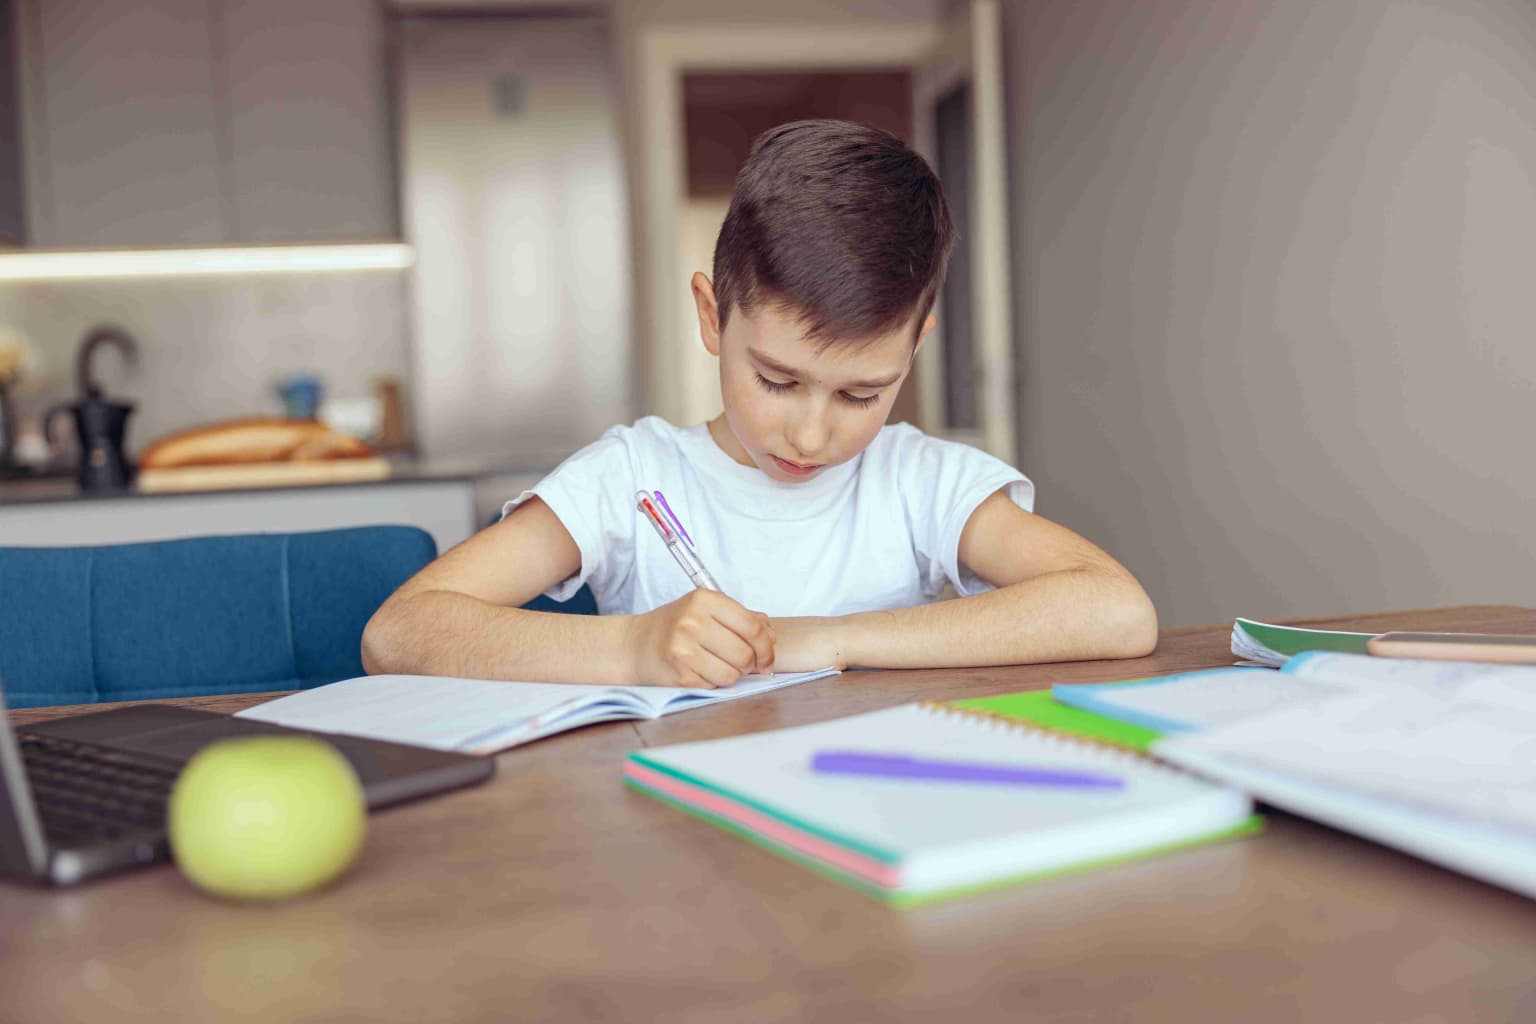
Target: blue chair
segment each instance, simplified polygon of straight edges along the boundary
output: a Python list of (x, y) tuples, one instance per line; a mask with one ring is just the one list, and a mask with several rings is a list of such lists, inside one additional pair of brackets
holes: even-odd
[(588, 586), (584, 585), (565, 602), (556, 601), (542, 594), (522, 606), (529, 610), (575, 614), (597, 615), (598, 611), (594, 595)]
[(370, 616), (401, 583), (436, 557), (436, 544), (427, 532), (410, 526), (373, 526), (307, 533), (239, 535), (94, 547), (0, 548), (0, 676), (10, 708), (307, 688), (362, 674), (359, 639)]

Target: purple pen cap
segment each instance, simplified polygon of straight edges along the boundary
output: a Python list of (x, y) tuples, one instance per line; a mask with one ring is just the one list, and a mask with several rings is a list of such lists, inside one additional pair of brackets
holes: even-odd
[(696, 546), (661, 492), (658, 490), (653, 492), (655, 498), (691, 549)]

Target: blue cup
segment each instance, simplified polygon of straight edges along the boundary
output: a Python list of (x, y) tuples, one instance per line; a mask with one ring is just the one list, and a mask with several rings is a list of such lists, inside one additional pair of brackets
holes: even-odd
[(317, 417), (323, 394), (323, 386), (319, 378), (313, 375), (301, 374), (285, 378), (278, 383), (276, 391), (283, 405), (286, 417), (296, 419), (313, 419)]

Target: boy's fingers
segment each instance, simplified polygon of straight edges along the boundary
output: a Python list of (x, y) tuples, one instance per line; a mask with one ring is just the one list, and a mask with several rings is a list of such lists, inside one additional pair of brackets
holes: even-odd
[(753, 660), (747, 667), (754, 665), (762, 669), (772, 664), (774, 646), (771, 626), (766, 616), (748, 609), (724, 595), (719, 595), (719, 600), (711, 603), (709, 610), (713, 617), (751, 647)]
[(741, 674), (740, 670), (707, 649), (701, 647), (693, 663), (693, 671), (703, 678), (711, 688), (730, 686), (738, 680)]
[(700, 640), (700, 646), (741, 673), (749, 672), (754, 664), (755, 649), (739, 636), (724, 625), (716, 623)]
[(776, 633), (768, 617), (764, 615), (762, 619), (764, 630), (764, 638), (762, 643), (754, 644), (756, 663), (760, 671), (767, 672), (771, 671), (775, 659)]
[(752, 667), (747, 671), (752, 671), (766, 673), (771, 672), (774, 659), (774, 642), (771, 636), (765, 635), (752, 644)]
[(770, 630), (765, 630), (752, 641), (754, 664), (759, 671), (766, 672), (771, 670), (775, 655), (775, 640)]

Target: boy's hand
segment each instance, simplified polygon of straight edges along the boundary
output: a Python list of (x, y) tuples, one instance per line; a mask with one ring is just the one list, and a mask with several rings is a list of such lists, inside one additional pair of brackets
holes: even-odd
[(774, 661), (774, 633), (767, 615), (749, 610), (720, 592), (698, 589), (677, 600), (633, 619), (630, 649), (635, 653), (634, 677), (639, 684), (685, 687), (713, 688), (733, 685), (743, 674), (772, 671)]

